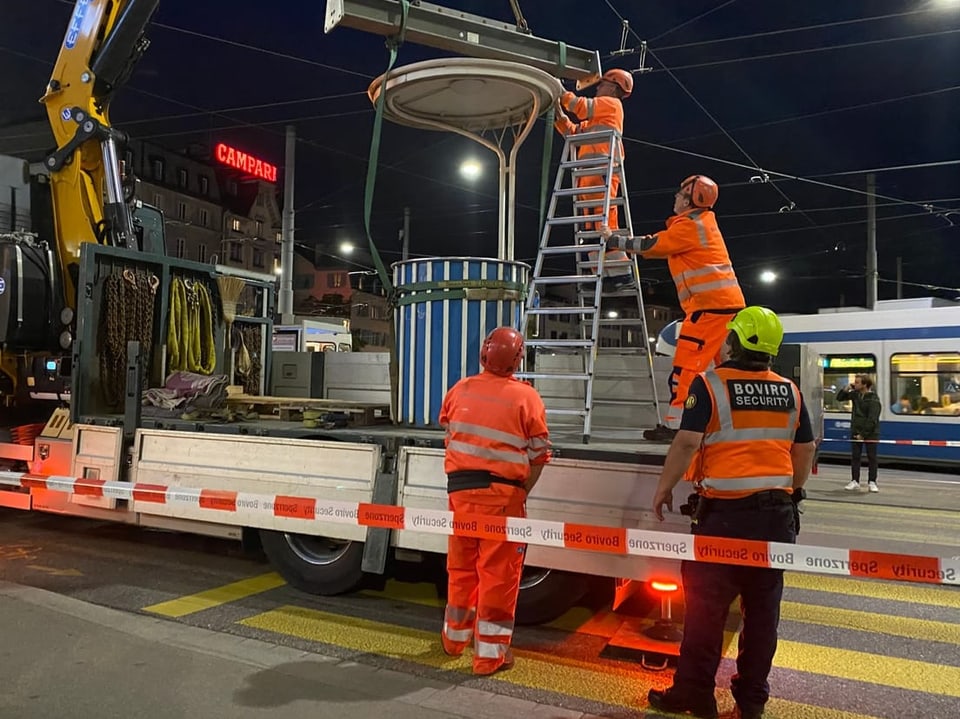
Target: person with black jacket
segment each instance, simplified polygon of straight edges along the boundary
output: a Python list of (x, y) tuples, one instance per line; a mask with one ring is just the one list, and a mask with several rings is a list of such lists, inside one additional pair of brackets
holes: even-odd
[(857, 375), (853, 384), (837, 392), (836, 398), (838, 402), (852, 401), (851, 420), (852, 458), (851, 465), (852, 479), (844, 488), (849, 491), (856, 491), (860, 489), (860, 468), (863, 449), (866, 445), (868, 468), (868, 488), (870, 492), (879, 492), (877, 481), (878, 475), (877, 442), (880, 436), (879, 428), (882, 403), (874, 389), (873, 379), (866, 375)]

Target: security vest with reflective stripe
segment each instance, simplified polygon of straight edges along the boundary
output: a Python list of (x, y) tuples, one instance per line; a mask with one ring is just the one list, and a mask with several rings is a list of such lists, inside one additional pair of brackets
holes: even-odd
[[(579, 124), (574, 123), (565, 115), (559, 113), (555, 121), (555, 128), (563, 135), (578, 133), (597, 132), (604, 130), (615, 130), (623, 135), (624, 114), (621, 100), (611, 96), (603, 96), (591, 98), (584, 98), (568, 91), (561, 96), (561, 105), (580, 120)], [(609, 156), (610, 150), (608, 141), (579, 146), (578, 159)], [(624, 158), (622, 141), (619, 148), (621, 158)]]
[(640, 254), (646, 259), (666, 259), (675, 284), (682, 309), (688, 315), (698, 310), (739, 309), (746, 305), (714, 214), (711, 210), (695, 209), (669, 218), (666, 223), (666, 229), (656, 234), (656, 240)]
[(544, 405), (537, 391), (530, 385), (513, 378), (483, 373), (462, 379), (449, 390), (442, 404), (438, 423), (446, 429), (445, 472), (486, 471), (504, 479), (522, 482), (529, 478), (531, 465), (548, 463), (550, 456), (550, 445)]
[(769, 370), (748, 371), (727, 367), (720, 367), (702, 374), (714, 408), (694, 468), (693, 478), (702, 494), (708, 497), (725, 498), (738, 498), (766, 490), (779, 489), (792, 492), (793, 467), (791, 451), (799, 424), (801, 395), (793, 382)]

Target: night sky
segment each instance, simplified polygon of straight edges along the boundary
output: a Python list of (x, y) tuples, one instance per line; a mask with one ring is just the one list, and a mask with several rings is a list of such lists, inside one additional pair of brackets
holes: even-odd
[[(761, 303), (789, 313), (865, 302), (866, 203), (864, 170), (876, 170), (880, 299), (895, 298), (896, 257), (902, 257), (904, 296), (960, 297), (960, 0), (900, 0), (784, 2), (765, 0), (520, 0), (534, 35), (600, 51), (605, 67), (637, 68), (637, 56), (608, 58), (620, 45), (621, 15), (630, 21), (632, 47), (647, 39), (651, 72), (636, 76), (635, 93), (625, 102), (626, 172), (636, 233), (656, 231), (670, 213), (675, 186), (688, 174), (707, 173), (721, 185), (718, 218), (749, 303)], [(371, 80), (385, 69), (388, 57), (383, 38), (344, 28), (323, 35), (324, 1), (162, 0), (149, 35), (152, 45), (111, 107), (114, 124), (139, 139), (151, 139), (177, 150), (192, 142), (228, 142), (283, 165), (283, 125), (293, 123), (299, 135), (296, 188), (297, 242), (335, 251), (342, 240), (363, 241), (363, 187), (374, 113), (365, 92)], [(407, 129), (387, 123), (384, 128), (373, 222), (373, 234), (387, 264), (399, 258), (397, 235), (404, 205), (412, 208), (411, 254), (496, 255), (496, 159), (489, 151), (456, 135)], [(0, 128), (44, 117), (38, 104), (74, 3), (59, 0), (0, 0)], [(539, 178), (544, 126), (540, 122), (521, 151), (517, 259), (533, 259), (538, 238)], [(512, 22), (508, 0), (441, 0), (440, 5)], [(640, 265), (654, 301), (676, 302), (663, 262)], [(457, 166), (468, 156), (484, 162), (484, 176), (474, 184), (460, 178)], [(401, 48), (399, 65), (438, 56), (439, 52), (407, 43)], [(757, 281), (764, 268), (781, 275), (773, 286)], [(40, 136), (31, 150), (42, 153), (48, 140)], [(770, 182), (750, 181), (764, 173)]]

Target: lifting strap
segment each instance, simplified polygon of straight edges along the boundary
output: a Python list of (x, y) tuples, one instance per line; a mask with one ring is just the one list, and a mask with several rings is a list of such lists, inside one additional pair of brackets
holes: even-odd
[(370, 225), (377, 169), (388, 76), (397, 59), (399, 46), (403, 43), (409, 10), (409, 0), (400, 0), (401, 16), (397, 35), (387, 38), (386, 45), (390, 52), (388, 65), (384, 74), (379, 96), (376, 105), (376, 111), (369, 155), (364, 198), (364, 224), (371, 255), (380, 280), (386, 292), (389, 302), (393, 300), (394, 289), (388, 272), (382, 260), (372, 237)]

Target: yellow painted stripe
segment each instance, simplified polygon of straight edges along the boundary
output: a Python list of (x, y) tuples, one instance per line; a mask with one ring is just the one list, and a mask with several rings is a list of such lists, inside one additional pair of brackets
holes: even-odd
[(182, 617), (284, 586), (286, 582), (276, 573), (269, 573), (236, 582), (212, 589), (145, 607), (143, 611), (174, 618)]
[(417, 583), (403, 582), (391, 579), (387, 581), (383, 590), (364, 590), (360, 592), (361, 595), (431, 607), (442, 607), (446, 604), (438, 595), (436, 585), (429, 583)]
[(850, 629), (866, 632), (911, 638), (929, 642), (942, 642), (960, 645), (960, 624), (889, 615), (785, 601), (781, 605), (781, 619), (824, 626)]
[(856, 579), (830, 576), (787, 572), (785, 576), (785, 587), (842, 594), (849, 596), (851, 604), (862, 598), (871, 598), (960, 609), (960, 590), (953, 588), (943, 588), (916, 584), (860, 580)]
[[(338, 646), (357, 651), (385, 656), (443, 670), (470, 674), (471, 666), (469, 657), (452, 658), (445, 655), (440, 648), (438, 634), (404, 627), (297, 607), (287, 606), (240, 621), (245, 626)], [(520, 659), (512, 670), (490, 677), (496, 681), (574, 696), (587, 700), (634, 708), (640, 707), (645, 689), (651, 687), (666, 687), (670, 676), (643, 674), (626, 664), (606, 664), (602, 666), (566, 658), (514, 649)], [(865, 715), (771, 698), (767, 713), (780, 719), (872, 719)], [(721, 710), (732, 710), (733, 701), (727, 690), (720, 690)], [(864, 671), (870, 669), (871, 663), (864, 663)]]

